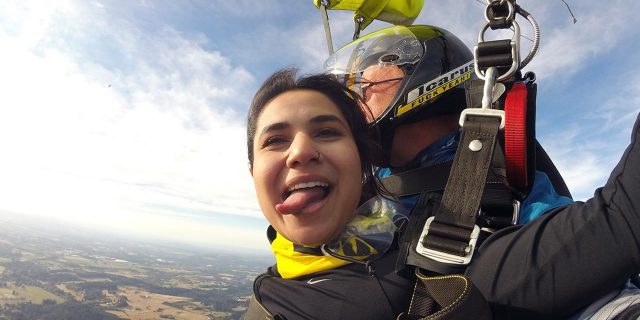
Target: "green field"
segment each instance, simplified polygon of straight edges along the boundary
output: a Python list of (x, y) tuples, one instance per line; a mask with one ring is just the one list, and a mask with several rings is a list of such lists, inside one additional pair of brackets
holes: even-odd
[(41, 288), (33, 286), (16, 286), (12, 283), (7, 283), (7, 287), (0, 288), (0, 305), (8, 304), (25, 303), (29, 302), (35, 304), (42, 304), (45, 299), (53, 300), (57, 303), (64, 302), (64, 298), (60, 297)]

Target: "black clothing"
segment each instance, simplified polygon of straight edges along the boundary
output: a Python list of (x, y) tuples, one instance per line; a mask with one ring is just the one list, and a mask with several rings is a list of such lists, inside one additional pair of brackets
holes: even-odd
[(283, 315), (287, 320), (302, 319), (325, 319), (329, 320), (344, 319), (393, 319), (402, 312), (408, 309), (414, 282), (398, 276), (395, 272), (395, 265), (397, 254), (396, 250), (387, 254), (380, 259), (372, 263), (373, 275), (369, 274), (364, 264), (354, 263), (338, 268), (312, 274), (295, 279), (283, 279), (277, 275), (277, 271), (272, 267), (264, 274), (258, 277), (254, 284), (254, 296), (273, 315)]
[(597, 189), (593, 197), (586, 202), (578, 202), (566, 207), (554, 210), (525, 225), (512, 227), (501, 230), (489, 237), (476, 252), (472, 264), (466, 272), (488, 301), (494, 304), (494, 315), (520, 319), (525, 311), (549, 317), (566, 317), (590, 302), (624, 284), (626, 280), (640, 271), (640, 115), (632, 131), (631, 142), (604, 187)]
[[(471, 264), (465, 273), (490, 303), (495, 319), (558, 318), (567, 317), (586, 305), (623, 284), (640, 269), (640, 116), (634, 126), (630, 144), (604, 187), (597, 189), (592, 199), (556, 209), (525, 225), (505, 228), (488, 237), (476, 251)], [(363, 265), (353, 264), (291, 280), (283, 280), (272, 270), (257, 279), (254, 285), (254, 296), (273, 314), (282, 314), (288, 319), (391, 319), (407, 309), (413, 288), (414, 279), (408, 280), (397, 275), (394, 270), (398, 250), (396, 248), (374, 263), (375, 276), (371, 276)]]

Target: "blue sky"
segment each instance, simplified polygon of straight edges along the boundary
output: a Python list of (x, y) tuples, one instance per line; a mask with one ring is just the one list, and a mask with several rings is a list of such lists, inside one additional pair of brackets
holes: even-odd
[[(0, 218), (4, 215), (20, 215), (37, 222), (37, 216), (55, 217), (84, 227), (186, 242), (266, 250), (265, 224), (256, 201), (246, 159), (245, 114), (252, 95), (265, 77), (277, 69), (294, 65), (306, 73), (319, 71), (327, 52), (320, 14), (310, 0), (266, 1), (160, 1), (138, 0), (89, 1), (79, 0), (56, 1), (0, 0), (0, 182)], [(578, 20), (575, 25), (562, 1), (517, 1), (539, 21), (542, 37), (540, 53), (526, 69), (536, 72), (539, 83), (537, 129), (539, 138), (552, 157), (578, 200), (588, 200), (595, 188), (603, 184), (628, 143), (632, 124), (640, 108), (639, 37), (640, 21), (635, 15), (640, 8), (638, 1), (567, 0)], [(478, 31), (484, 24), (484, 4), (474, 0), (428, 0), (416, 23), (437, 25), (455, 33), (472, 48), (476, 44)], [(335, 48), (347, 43), (353, 32), (351, 13), (337, 11), (329, 13)], [(525, 36), (531, 37), (532, 31), (525, 21), (520, 21)], [(380, 21), (369, 26), (366, 33), (388, 25)], [(531, 45), (523, 38), (523, 52)]]

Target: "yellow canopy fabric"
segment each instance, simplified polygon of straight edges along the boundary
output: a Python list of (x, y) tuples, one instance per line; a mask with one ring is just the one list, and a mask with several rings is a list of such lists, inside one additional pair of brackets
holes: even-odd
[[(338, 10), (343, 10), (354, 11), (354, 19), (360, 17), (364, 20), (360, 27), (362, 31), (375, 19), (387, 22), (396, 25), (409, 25), (413, 23), (421, 11), (424, 4), (424, 0), (327, 0), (327, 9)], [(322, 0), (314, 0), (314, 4), (319, 8), (321, 4)]]

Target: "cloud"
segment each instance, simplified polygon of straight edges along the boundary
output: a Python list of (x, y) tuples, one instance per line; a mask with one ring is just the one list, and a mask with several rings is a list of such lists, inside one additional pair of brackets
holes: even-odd
[[(604, 185), (615, 165), (619, 162), (620, 158), (630, 141), (631, 131), (640, 111), (640, 90), (635, 86), (629, 86), (628, 83), (637, 83), (640, 79), (634, 70), (622, 75), (605, 87), (589, 93), (588, 99), (594, 100), (592, 105), (578, 105), (583, 108), (582, 112), (574, 112), (573, 117), (565, 120), (555, 119), (558, 123), (555, 128), (543, 125), (545, 129), (539, 136), (563, 176), (576, 199), (585, 200), (591, 197), (595, 188)], [(609, 94), (611, 87), (618, 88), (615, 95)]]
[[(22, 10), (31, 15), (17, 32), (9, 32), (4, 18), (0, 34), (0, 41), (6, 45), (0, 67), (3, 71), (0, 81), (4, 93), (0, 98), (0, 144), (3, 149), (0, 188), (3, 199), (0, 205), (5, 210), (69, 217), (78, 220), (103, 223), (107, 220), (126, 222), (139, 215), (152, 214), (149, 204), (173, 208), (177, 211), (198, 209), (204, 214), (229, 213), (261, 217), (255, 199), (246, 161), (246, 147), (242, 108), (248, 104), (255, 81), (251, 73), (218, 52), (205, 49), (208, 40), (201, 35), (184, 34), (170, 27), (164, 27), (154, 33), (144, 32), (131, 23), (112, 23), (99, 6), (82, 7), (66, 3), (61, 7), (52, 7), (37, 15), (28, 8), (14, 8), (10, 11)], [(108, 23), (109, 29), (96, 33), (94, 26)], [(121, 63), (110, 62), (112, 57)]]
[(616, 138), (608, 140), (623, 142), (628, 141), (634, 121), (637, 117), (640, 110), (640, 87), (633, 85), (640, 81), (640, 76), (635, 69), (628, 70), (621, 74), (611, 83), (611, 87), (617, 88), (614, 95), (609, 88), (603, 88), (605, 98), (603, 100), (602, 104), (594, 110), (587, 112), (585, 116), (599, 124), (596, 134), (602, 136), (609, 134), (617, 134)]
[(586, 130), (577, 126), (571, 126), (553, 133), (553, 139), (547, 135), (543, 135), (539, 137), (540, 141), (560, 172), (572, 193), (574, 199), (579, 200), (585, 200), (593, 196), (595, 186), (602, 186), (611, 170), (612, 166), (607, 163), (611, 160), (602, 157), (602, 145), (580, 143), (579, 142), (585, 140), (583, 136)]
[[(0, 146), (3, 150), (0, 165), (0, 209), (49, 215), (136, 232), (157, 232), (201, 239), (203, 234), (219, 234), (233, 242), (240, 230), (226, 214), (238, 215), (263, 222), (255, 197), (246, 159), (244, 113), (260, 81), (273, 71), (293, 64), (308, 72), (318, 71), (327, 54), (321, 16), (311, 3), (277, 4), (251, 1), (229, 2), (194, 1), (189, 5), (143, 1), (89, 2), (69, 0), (43, 3), (24, 1), (7, 3), (0, 12), (0, 41), (3, 45), (0, 79)], [(630, 62), (629, 71), (594, 95), (590, 112), (565, 111), (578, 116), (541, 130), (545, 146), (579, 198), (587, 198), (605, 179), (628, 139), (628, 130), (640, 106), (640, 93), (625, 83), (638, 83)], [(523, 0), (521, 4), (539, 20), (543, 34), (541, 53), (530, 67), (549, 84), (561, 79), (560, 89), (620, 44), (633, 38), (639, 23), (631, 15), (639, 6), (630, 0), (615, 5), (593, 0), (572, 4), (579, 22), (573, 26), (562, 2), (543, 3)], [(472, 48), (476, 43), (477, 33), (484, 24), (483, 4), (473, 1), (427, 2), (418, 23), (435, 24), (453, 32)], [(350, 41), (354, 25), (350, 12), (334, 11), (329, 13), (335, 49)], [(262, 243), (263, 227), (251, 226), (243, 238), (251, 237), (253, 243)], [(205, 230), (196, 217), (221, 217)], [(376, 21), (365, 33), (389, 25)], [(612, 87), (619, 88), (619, 96), (604, 93)], [(544, 116), (538, 125), (552, 122)], [(598, 87), (595, 77), (587, 82)]]
[(569, 77), (589, 67), (595, 58), (608, 53), (618, 44), (631, 35), (625, 30), (633, 30), (640, 26), (634, 14), (640, 8), (637, 2), (627, 1), (619, 2), (612, 6), (608, 2), (596, 1), (591, 1), (587, 3), (573, 3), (573, 10), (577, 17), (578, 21), (575, 25), (567, 18), (560, 19), (556, 16), (551, 20), (543, 15), (535, 17), (541, 19), (542, 39), (540, 53), (533, 61), (528, 69), (535, 70), (538, 75), (539, 79), (551, 78), (557, 80), (565, 80)]
[[(303, 62), (301, 68), (310, 72), (324, 72), (323, 66), (324, 62), (329, 56), (324, 26), (319, 11), (318, 14), (318, 20), (312, 23), (306, 22), (302, 32), (292, 33), (288, 35), (283, 34), (282, 36), (291, 39), (291, 45), (298, 48)], [(351, 41), (354, 30), (353, 13), (344, 11), (328, 11), (329, 21), (332, 40), (332, 45), (334, 52)]]
[(473, 1), (443, 1), (433, 2), (427, 1), (420, 15), (416, 21), (419, 24), (424, 24), (437, 26), (445, 29), (453, 33), (472, 49), (477, 44), (477, 39), (478, 33), (484, 25), (484, 4)]

